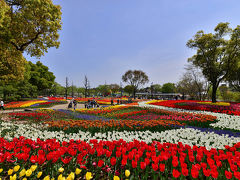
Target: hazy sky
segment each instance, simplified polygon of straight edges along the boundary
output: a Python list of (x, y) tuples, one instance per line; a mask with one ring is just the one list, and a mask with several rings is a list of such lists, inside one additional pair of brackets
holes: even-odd
[[(54, 3), (62, 6), (62, 19), (63, 25), (60, 34), (60, 49), (51, 48), (40, 60), (44, 64), (55, 74), (57, 83), (64, 85), (66, 75), (72, 83), (78, 86), (83, 86), (84, 75), (88, 76), (92, 88), (101, 84), (120, 83), (122, 75), (129, 69), (135, 70), (135, 69), (144, 71), (149, 76), (150, 82), (162, 84), (168, 82), (177, 82), (184, 71), (184, 66), (187, 62), (187, 59), (192, 56), (195, 51), (187, 48), (185, 43), (199, 30), (203, 30), (206, 32), (212, 32), (215, 26), (220, 22), (229, 22), (231, 27), (235, 28), (237, 24), (240, 25), (240, 0), (54, 0)], [(36, 59), (27, 57), (35, 63)]]

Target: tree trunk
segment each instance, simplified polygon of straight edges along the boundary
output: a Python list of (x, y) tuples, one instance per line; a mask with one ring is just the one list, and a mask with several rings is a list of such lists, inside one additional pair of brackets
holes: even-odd
[(135, 96), (136, 90), (137, 89), (133, 88), (133, 97), (135, 100)]
[(217, 90), (218, 86), (215, 84), (213, 84), (212, 89), (212, 101), (213, 103), (217, 102), (216, 98)]

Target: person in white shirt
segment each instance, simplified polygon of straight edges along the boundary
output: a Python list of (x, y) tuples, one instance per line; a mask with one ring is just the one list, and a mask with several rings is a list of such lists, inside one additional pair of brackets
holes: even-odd
[(5, 110), (4, 105), (4, 103), (1, 99), (0, 106), (1, 104), (0, 109), (1, 109)]

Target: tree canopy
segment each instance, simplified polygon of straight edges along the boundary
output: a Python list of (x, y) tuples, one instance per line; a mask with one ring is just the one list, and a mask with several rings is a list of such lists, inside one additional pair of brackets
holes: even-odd
[(32, 56), (40, 57), (46, 52), (48, 48), (53, 47), (59, 47), (60, 42), (58, 41), (59, 37), (58, 31), (61, 29), (61, 10), (60, 6), (52, 4), (52, 0), (15, 0), (5, 0), (5, 3), (1, 1), (1, 3), (6, 6), (1, 14), (3, 14), (2, 27), (0, 27), (0, 31), (2, 32), (2, 36), (1, 41), (5, 41), (9, 46), (13, 46), (17, 50), (21, 52), (25, 52)]
[(54, 83), (55, 79), (55, 77), (53, 73), (49, 71), (49, 68), (41, 63), (39, 60), (36, 64), (31, 63), (33, 62), (28, 62), (28, 63), (30, 67), (30, 77), (29, 81), (32, 85), (36, 86), (39, 92), (40, 92), (47, 89), (51, 89)]
[(234, 29), (229, 28), (229, 23), (220, 23), (214, 28), (215, 34), (210, 33), (206, 34), (202, 30), (197, 32), (195, 36), (187, 42), (187, 47), (197, 50), (196, 54), (188, 60), (200, 68), (203, 74), (206, 78), (212, 85), (212, 102), (216, 102), (216, 92), (220, 82), (227, 78), (231, 71), (234, 71), (239, 60), (240, 50), (240, 26), (238, 26)]
[(32, 56), (39, 57), (43, 55), (50, 47), (54, 47), (58, 48), (60, 43), (58, 40), (59, 36), (58, 32), (61, 28), (61, 10), (60, 6), (52, 4), (52, 0), (0, 0), (0, 67), (1, 83), (9, 83), (9, 81), (22, 80), (24, 76), (24, 70), (26, 61), (23, 56), (24, 52)]
[(164, 85), (163, 83), (162, 89), (162, 93), (175, 93), (176, 89), (175, 84), (173, 83), (165, 83)]
[(134, 87), (133, 90), (133, 96), (135, 99), (135, 94), (139, 86), (142, 85), (147, 84), (145, 83), (149, 82), (148, 75), (147, 77), (146, 73), (140, 70), (128, 70), (122, 77), (123, 82), (125, 82), (129, 84)]

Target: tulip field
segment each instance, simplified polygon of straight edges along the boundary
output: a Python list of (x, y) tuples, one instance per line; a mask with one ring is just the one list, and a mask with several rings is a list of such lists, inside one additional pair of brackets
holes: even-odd
[(156, 100), (133, 103), (126, 105), (118, 105), (93, 109), (60, 109), (56, 110), (50, 109), (41, 109), (31, 112), (25, 112), (9, 113), (1, 118), (0, 125), (0, 179), (18, 179), (22, 180), (31, 179), (58, 180), (69, 179), (100, 179), (104, 180), (136, 179), (152, 180), (187, 179), (240, 179), (240, 103), (226, 103), (222, 102), (213, 104), (209, 102), (189, 101), (165, 101)]
[(8, 103), (5, 105), (5, 109), (13, 109), (30, 108), (45, 108), (50, 107), (54, 105), (60, 104), (64, 104), (67, 103), (66, 100), (57, 98), (48, 98), (48, 100), (44, 100), (38, 99), (34, 100), (22, 101), (17, 101)]

